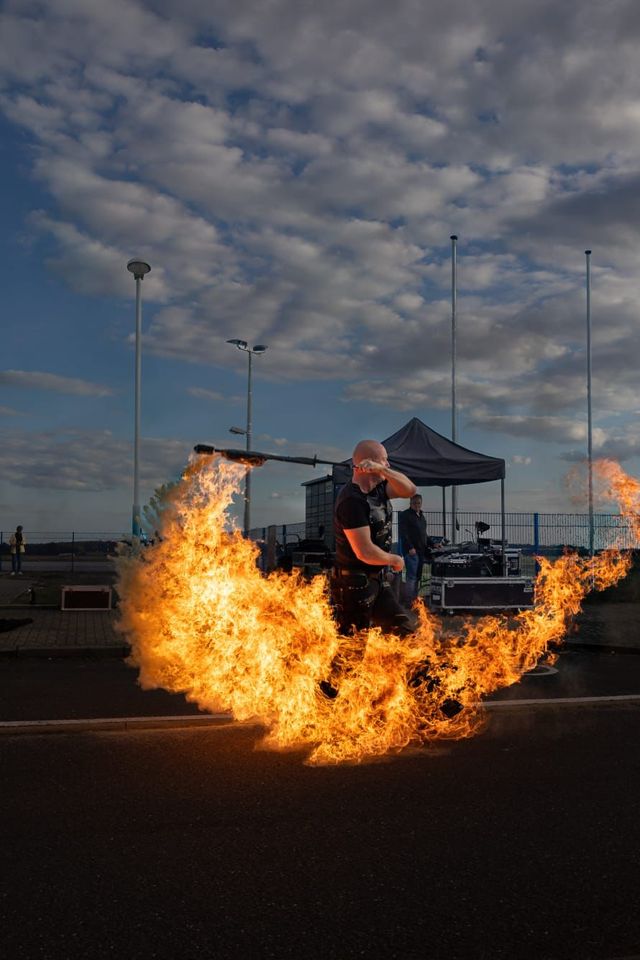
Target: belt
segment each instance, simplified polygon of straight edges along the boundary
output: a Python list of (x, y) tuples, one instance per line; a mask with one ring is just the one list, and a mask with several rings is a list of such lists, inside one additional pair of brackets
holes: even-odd
[(382, 579), (386, 571), (386, 567), (382, 567), (378, 570), (380, 571), (372, 572), (362, 568), (336, 568), (335, 572), (338, 577), (347, 577), (356, 574), (363, 574), (370, 579)]

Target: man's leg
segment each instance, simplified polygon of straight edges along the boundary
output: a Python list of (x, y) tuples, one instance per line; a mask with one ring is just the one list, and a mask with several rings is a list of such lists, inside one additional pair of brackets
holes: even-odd
[[(331, 581), (331, 597), (336, 619), (340, 633), (346, 636), (352, 632), (367, 629), (371, 624), (372, 609), (377, 595), (379, 582), (371, 579), (364, 573), (354, 573), (343, 577), (335, 576)], [(323, 694), (330, 699), (335, 699), (339, 692), (338, 687), (341, 674), (344, 673), (344, 662), (339, 650), (331, 665), (329, 678), (321, 681), (319, 686)]]
[(371, 614), (377, 591), (375, 583), (372, 591), (372, 582), (365, 573), (355, 573), (331, 579), (331, 596), (340, 632), (347, 635), (352, 629), (357, 631), (368, 628), (371, 624)]
[(418, 623), (417, 615), (412, 611), (407, 609), (399, 603), (388, 583), (382, 582), (373, 606), (371, 621), (373, 625), (381, 627), (385, 631), (400, 635), (407, 635), (413, 633), (417, 629)]
[(411, 604), (417, 595), (418, 586), (417, 575), (419, 560), (417, 554), (404, 554), (406, 578), (406, 598)]

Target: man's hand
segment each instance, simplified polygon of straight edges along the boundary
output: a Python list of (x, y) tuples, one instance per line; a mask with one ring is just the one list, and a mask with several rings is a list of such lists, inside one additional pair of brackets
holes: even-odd
[(369, 459), (365, 459), (358, 464), (354, 466), (354, 472), (359, 473), (374, 473), (382, 475), (388, 470), (388, 463), (385, 463)]
[(400, 573), (404, 567), (404, 560), (402, 556), (397, 555), (393, 554), (389, 554), (388, 564), (396, 573)]

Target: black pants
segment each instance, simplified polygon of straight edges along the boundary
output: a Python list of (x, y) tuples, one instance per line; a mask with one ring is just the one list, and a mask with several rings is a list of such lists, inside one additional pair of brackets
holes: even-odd
[(406, 635), (414, 632), (417, 626), (417, 615), (401, 606), (391, 586), (383, 574), (369, 575), (364, 572), (353, 572), (334, 575), (331, 582), (331, 595), (340, 631), (345, 634), (353, 630), (361, 630), (373, 626), (377, 626), (388, 632), (400, 635)]

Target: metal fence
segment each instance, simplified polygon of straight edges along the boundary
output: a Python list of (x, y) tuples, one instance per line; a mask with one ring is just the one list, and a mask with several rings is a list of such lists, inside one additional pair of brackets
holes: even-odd
[[(127, 538), (121, 533), (105, 532), (46, 532), (25, 530), (25, 553), (21, 555), (22, 569), (26, 572), (53, 570), (85, 570), (103, 569), (109, 566), (119, 543)], [(11, 566), (10, 548), (9, 541), (14, 530), (4, 531), (0, 530), (0, 571), (10, 570)]]
[[(121, 532), (42, 532), (25, 530), (27, 546), (22, 559), (24, 571), (52, 569), (85, 570), (107, 568), (116, 552), (118, 543), (131, 539)], [(589, 549), (589, 514), (545, 513), (506, 513), (506, 537), (508, 542), (530, 553), (555, 554), (567, 546), (579, 549)], [(594, 515), (595, 546), (597, 550), (613, 547), (628, 549), (640, 549), (640, 541), (628, 521), (619, 515), (599, 513)], [(458, 513), (457, 542), (475, 539), (475, 522), (481, 521), (490, 525), (484, 535), (498, 541), (501, 536), (501, 516), (499, 512), (467, 511)], [(293, 546), (306, 538), (307, 523), (301, 522), (276, 525), (276, 541), (281, 550)], [(425, 511), (428, 535), (451, 537), (451, 514), (445, 515), (445, 525), (440, 511)], [(11, 568), (9, 539), (13, 531), (0, 531), (0, 573)], [(249, 536), (256, 541), (266, 541), (268, 527), (258, 527), (251, 530)], [(394, 513), (394, 541), (397, 541), (397, 513)]]
[[(559, 552), (565, 547), (589, 549), (589, 514), (545, 513), (507, 513), (505, 517), (506, 525), (506, 538), (509, 543), (541, 554)], [(597, 550), (615, 547), (623, 549), (636, 549), (640, 547), (640, 542), (628, 520), (618, 515), (601, 513), (594, 515), (594, 545)], [(474, 523), (481, 521), (488, 524), (490, 528), (482, 535), (500, 541), (502, 533), (500, 512), (468, 511), (457, 513), (458, 527), (455, 538), (457, 542), (474, 540), (476, 536)], [(430, 536), (444, 536), (451, 541), (452, 522), (451, 513), (446, 514), (444, 525), (442, 511), (425, 511), (427, 531)], [(283, 547), (305, 538), (305, 522), (299, 522), (294, 524), (276, 525), (276, 542)], [(268, 527), (251, 529), (250, 535), (253, 540), (266, 540)], [(397, 512), (394, 512), (393, 539), (397, 542)]]
[[(561, 513), (507, 513), (505, 517), (506, 525), (506, 539), (511, 544), (543, 553), (556, 551), (568, 546), (580, 549), (589, 549), (589, 515), (580, 513), (573, 514)], [(611, 548), (636, 549), (640, 544), (632, 526), (627, 519), (618, 515), (600, 513), (594, 515), (594, 545), (596, 550)], [(457, 513), (458, 527), (456, 538), (457, 542), (475, 539), (475, 522), (480, 521), (489, 524), (489, 530), (482, 536), (489, 536), (496, 541), (501, 539), (501, 514), (497, 512), (486, 512), (476, 511)], [(441, 512), (431, 511), (426, 514), (428, 535), (443, 535), (443, 520)], [(451, 515), (446, 516), (446, 536), (451, 539)]]

